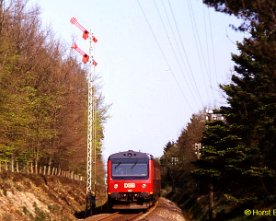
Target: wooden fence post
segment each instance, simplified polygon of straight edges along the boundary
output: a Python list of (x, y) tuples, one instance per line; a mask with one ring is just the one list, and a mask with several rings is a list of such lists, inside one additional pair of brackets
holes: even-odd
[(56, 168), (54, 166), (52, 169), (52, 175), (56, 175)]
[(11, 172), (14, 173), (14, 160), (13, 155), (12, 153), (11, 160)]
[(71, 170), (66, 171), (62, 170), (60, 166), (58, 167), (51, 167), (51, 165), (41, 166), (30, 161), (22, 164), (18, 160), (14, 160), (12, 156), (10, 161), (4, 160), (6, 161), (0, 161), (0, 172), (7, 171), (11, 171), (12, 173), (16, 172), (17, 173), (36, 174), (50, 175), (57, 176), (61, 176), (74, 180), (83, 181), (83, 177), (80, 175), (74, 173), (74, 171), (69, 171)]
[(39, 163), (35, 162), (35, 174), (38, 174), (38, 164)]
[(71, 179), (74, 179), (74, 173), (75, 172), (71, 171)]
[(33, 170), (33, 162), (30, 162), (30, 172), (32, 175), (34, 171)]
[(27, 161), (26, 166), (26, 173), (29, 174), (29, 163)]
[(47, 175), (51, 175), (51, 165), (48, 165), (48, 170)]
[(6, 160), (5, 163), (5, 170), (8, 171), (8, 164)]
[(37, 174), (49, 175), (60, 176), (68, 178), (73, 180), (82, 181), (84, 180), (82, 176), (78, 174), (75, 174), (74, 171), (69, 171), (71, 170), (65, 171), (60, 168), (62, 167), (51, 167), (51, 165), (46, 166), (38, 166), (38, 164), (33, 165), (33, 162), (27, 162), (20, 167), (20, 162), (11, 158), (11, 161), (4, 161), (4, 166), (3, 166), (3, 161), (0, 161), (0, 173), (2, 172), (4, 167), (4, 172), (5, 171), (9, 171), (18, 173)]
[(19, 173), (19, 163), (20, 162), (16, 161), (16, 172)]

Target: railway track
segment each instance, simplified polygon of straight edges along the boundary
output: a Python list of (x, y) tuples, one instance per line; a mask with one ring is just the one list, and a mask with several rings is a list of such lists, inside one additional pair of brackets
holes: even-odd
[(95, 221), (93, 220), (102, 221), (133, 221), (140, 217), (143, 213), (144, 212), (130, 213), (124, 213), (114, 212), (116, 213), (101, 215), (101, 217), (92, 217), (88, 220)]
[(153, 212), (157, 206), (158, 204), (158, 200), (153, 207), (151, 207), (145, 214), (145, 210), (122, 210), (117, 212), (109, 213), (103, 213), (92, 216), (85, 219), (85, 221), (137, 221), (142, 219), (146, 216)]

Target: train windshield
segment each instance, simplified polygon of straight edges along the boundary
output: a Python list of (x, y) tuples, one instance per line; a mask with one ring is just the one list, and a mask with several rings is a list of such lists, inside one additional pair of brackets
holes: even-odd
[(112, 162), (112, 177), (115, 178), (127, 178), (129, 177), (134, 178), (132, 177), (139, 178), (143, 178), (148, 177), (148, 162), (147, 160), (135, 159), (136, 160), (121, 161), (123, 160), (119, 161)]

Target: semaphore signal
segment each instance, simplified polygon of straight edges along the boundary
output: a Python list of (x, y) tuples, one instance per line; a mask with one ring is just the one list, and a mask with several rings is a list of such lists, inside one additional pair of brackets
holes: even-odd
[[(89, 36), (89, 31), (80, 24), (75, 17), (72, 17), (70, 20), (70, 22), (80, 29), (83, 33), (83, 36), (82, 36), (85, 41)], [(92, 41), (95, 43), (97, 43), (98, 40), (97, 39), (94, 35), (91, 35)]]
[[(76, 50), (77, 52), (83, 56), (82, 61), (85, 65), (89, 60), (90, 56), (81, 49), (80, 49), (76, 43), (73, 43), (73, 46), (72, 44), (71, 48)], [(98, 63), (92, 58), (91, 64), (94, 66), (97, 66)]]
[[(98, 39), (92, 34), (83, 26), (79, 23), (75, 17), (72, 17), (70, 20), (71, 23), (73, 24), (79, 29), (83, 32), (83, 34), (82, 36), (84, 40), (88, 39), (90, 36), (90, 41), (96, 43), (98, 42)], [(73, 43), (72, 48), (76, 50), (77, 52), (83, 56), (82, 61), (85, 65), (89, 60), (89, 58), (91, 55), (90, 56), (81, 49), (78, 47), (76, 43)], [(97, 65), (97, 63), (93, 58), (91, 64), (95, 66)], [(92, 48), (92, 45), (89, 46)]]
[(75, 17), (72, 17), (70, 20), (70, 22), (80, 29), (83, 33), (83, 36), (82, 36), (85, 40), (89, 37), (89, 33), (87, 29), (86, 29), (79, 23)]
[(86, 212), (91, 214), (95, 207), (96, 203), (96, 169), (97, 151), (97, 147), (96, 134), (97, 136), (96, 127), (96, 100), (94, 96), (94, 93), (92, 85), (92, 68), (94, 65), (94, 73), (95, 71), (95, 67), (98, 63), (94, 59), (92, 55), (93, 48), (92, 45), (98, 42), (97, 38), (92, 34), (78, 22), (76, 18), (72, 17), (70, 20), (70, 22), (82, 31), (82, 37), (84, 40), (89, 39), (89, 54), (85, 53), (82, 49), (80, 49), (76, 43), (73, 43), (72, 48), (78, 52), (82, 57), (82, 61), (85, 65), (89, 61), (88, 89), (88, 117), (87, 140), (87, 174), (86, 197)]
[(82, 61), (85, 65), (89, 60), (89, 57), (83, 50), (78, 47), (76, 43), (73, 43), (72, 47), (71, 48), (75, 49), (77, 52), (83, 56)]

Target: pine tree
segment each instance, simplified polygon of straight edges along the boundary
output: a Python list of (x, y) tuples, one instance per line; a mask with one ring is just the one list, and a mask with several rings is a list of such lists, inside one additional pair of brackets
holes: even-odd
[(251, 205), (270, 205), (275, 202), (276, 194), (275, 190), (276, 178), (276, 149), (275, 145), (276, 129), (276, 66), (275, 62), (276, 58), (276, 19), (275, 15), (276, 7), (275, 1), (268, 0), (242, 1), (208, 0), (203, 2), (216, 8), (216, 10), (235, 15), (244, 19), (243, 24), (237, 29), (249, 32), (250, 36), (244, 39), (243, 42), (237, 44), (240, 54), (232, 55), (232, 58), (235, 63), (234, 70), (230, 84), (220, 86), (227, 96), (228, 105), (220, 107), (219, 112), (224, 115), (227, 123), (217, 122), (210, 123), (204, 134), (202, 142), (205, 147), (202, 160), (198, 162), (197, 175), (205, 176), (214, 186), (219, 198), (224, 198), (240, 205), (247, 202)]
[[(250, 31), (251, 37), (245, 38), (243, 42), (238, 44), (238, 48), (241, 54), (232, 56), (235, 63), (235, 75), (233, 75), (231, 84), (222, 86), (222, 88), (228, 96), (229, 107), (221, 107), (222, 111), (227, 117), (228, 122), (232, 125), (232, 132), (239, 135), (242, 139), (241, 143), (245, 146), (246, 159), (243, 166), (246, 174), (261, 178), (275, 177), (276, 173), (276, 165), (275, 161), (276, 157), (275, 139), (276, 131), (276, 65), (276, 23), (275, 14), (276, 4), (271, 1), (267, 1), (260, 3), (260, 1), (252, 1), (247, 6), (251, 6), (251, 11), (256, 13), (254, 17), (251, 21)], [(267, 183), (263, 183), (264, 186), (263, 191), (269, 192), (271, 190), (271, 180)]]

